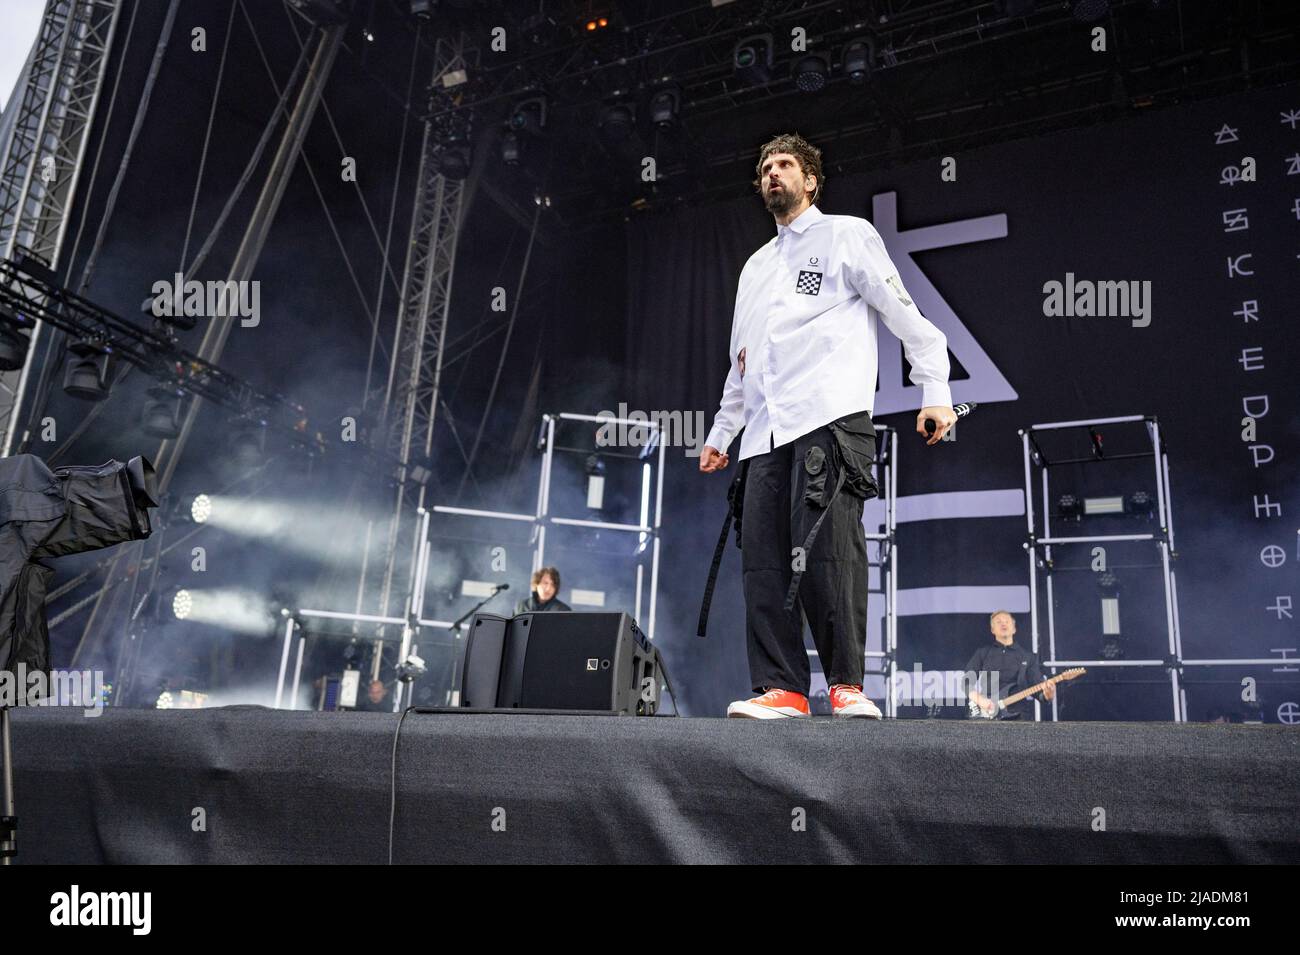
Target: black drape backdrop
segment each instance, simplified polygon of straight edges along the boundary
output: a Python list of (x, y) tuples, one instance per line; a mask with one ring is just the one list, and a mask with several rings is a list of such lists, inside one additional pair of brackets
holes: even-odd
[(627, 390), (632, 406), (645, 410), (679, 408), (710, 409), (709, 425), (719, 398), (724, 373), (739, 273), (751, 253), (773, 235), (772, 219), (752, 197), (707, 206), (679, 207), (669, 212), (632, 221), (627, 230), (628, 321), (627, 326)]

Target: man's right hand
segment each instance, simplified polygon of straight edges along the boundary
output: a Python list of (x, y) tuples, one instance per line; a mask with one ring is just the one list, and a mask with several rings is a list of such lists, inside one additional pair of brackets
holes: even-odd
[(729, 463), (729, 457), (726, 453), (720, 452), (711, 446), (705, 446), (702, 450), (699, 460), (699, 470), (704, 473), (712, 473), (716, 471), (725, 469)]

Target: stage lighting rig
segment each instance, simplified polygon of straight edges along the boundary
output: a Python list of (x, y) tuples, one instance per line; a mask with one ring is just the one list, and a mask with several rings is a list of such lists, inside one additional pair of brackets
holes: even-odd
[(1063, 494), (1058, 498), (1057, 507), (1057, 514), (1061, 519), (1078, 521), (1082, 515), (1082, 504), (1079, 498), (1072, 494)]
[(212, 509), (212, 502), (209, 496), (201, 493), (194, 498), (190, 508), (190, 515), (193, 522), (197, 524), (202, 524), (207, 522), (211, 515)]
[(606, 105), (602, 108), (598, 122), (599, 132), (607, 144), (616, 145), (626, 142), (635, 133), (635, 105), (628, 101), (617, 101)]
[(186, 620), (190, 615), (193, 609), (193, 596), (189, 590), (184, 588), (173, 588), (163, 593), (159, 609), (165, 614), (169, 613), (175, 620)]
[(762, 86), (772, 79), (773, 59), (773, 39), (771, 34), (759, 34), (743, 38), (736, 43), (733, 49), (733, 68), (737, 77), (745, 86)]
[(800, 58), (793, 66), (792, 74), (796, 87), (804, 92), (817, 92), (825, 88), (829, 80), (831, 68), (829, 57), (820, 53), (811, 53)]
[(0, 315), (0, 356), (0, 371), (12, 371), (22, 369), (30, 343), (30, 332), (26, 330), (33, 325), (22, 316), (11, 313)]
[(842, 61), (844, 73), (852, 85), (859, 86), (865, 84), (869, 78), (875, 57), (875, 48), (874, 41), (869, 38), (862, 38), (851, 42), (844, 48)]
[(176, 386), (157, 385), (148, 390), (149, 398), (143, 407), (141, 427), (145, 434), (162, 439), (173, 439), (179, 436), (181, 429), (181, 419), (186, 395), (184, 391)]
[(101, 401), (109, 396), (111, 389), (110, 377), (114, 366), (112, 347), (102, 340), (84, 339), (69, 344), (63, 387), (64, 392), (70, 396), (91, 401)]
[(237, 418), (234, 423), (235, 433), (232, 442), (233, 455), (237, 464), (242, 467), (253, 467), (265, 459), (267, 440), (267, 422), (254, 416)]
[(649, 107), (651, 121), (658, 129), (667, 130), (677, 125), (681, 107), (681, 89), (675, 85), (661, 88), (652, 94)]
[(507, 127), (502, 136), (500, 143), (500, 153), (502, 162), (507, 165), (514, 166), (518, 165), (523, 157), (525, 146), (522, 136)]
[[(4, 333), (20, 335), (37, 320), (64, 332), (72, 343), (64, 386), (69, 393), (96, 401), (107, 396), (110, 383), (109, 365), (123, 362), (146, 373), (165, 387), (208, 400), (239, 415), (255, 414), (296, 446), (319, 449), (324, 440), (306, 428), (306, 409), (278, 394), (263, 391), (180, 346), (170, 329), (152, 330), (130, 322), (51, 281), (52, 272), (21, 252), (0, 263), (0, 355), (5, 356)], [(16, 356), (12, 342), (8, 349), (10, 359)]]
[(547, 127), (548, 115), (548, 101), (545, 95), (537, 94), (519, 101), (513, 109), (509, 122), (509, 128), (514, 131), (533, 136), (541, 136)]

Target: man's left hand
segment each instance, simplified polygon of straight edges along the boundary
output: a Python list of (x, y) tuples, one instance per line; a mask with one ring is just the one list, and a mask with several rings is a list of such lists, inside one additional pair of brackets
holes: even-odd
[(927, 440), (927, 445), (933, 445), (939, 442), (955, 423), (957, 419), (956, 413), (951, 407), (935, 406), (928, 406), (921, 409), (917, 417), (917, 432), (926, 436), (925, 422), (929, 420), (935, 423), (934, 433)]
[(1042, 691), (1042, 695), (1046, 700), (1050, 701), (1056, 696), (1055, 686), (1052, 684), (1047, 684)]

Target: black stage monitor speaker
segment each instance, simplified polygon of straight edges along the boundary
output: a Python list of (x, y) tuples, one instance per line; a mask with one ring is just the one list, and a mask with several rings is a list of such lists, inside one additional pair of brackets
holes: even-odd
[(576, 711), (625, 715), (653, 715), (658, 706), (659, 658), (629, 614), (618, 612), (547, 612), (521, 614), (511, 618), (479, 613), (471, 620), (466, 648), (461, 703), (463, 708)]

